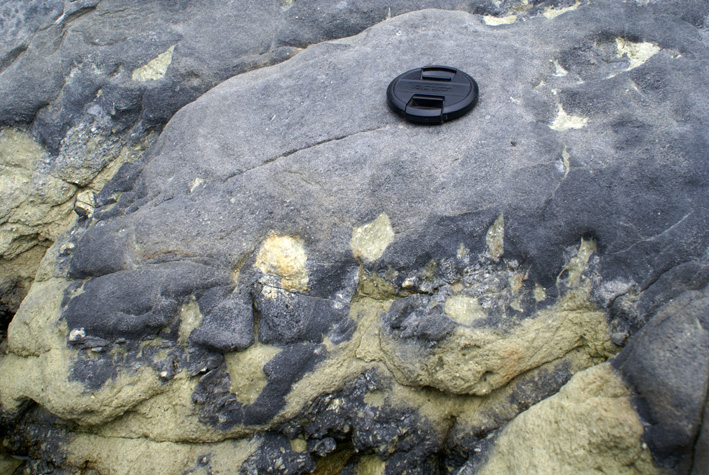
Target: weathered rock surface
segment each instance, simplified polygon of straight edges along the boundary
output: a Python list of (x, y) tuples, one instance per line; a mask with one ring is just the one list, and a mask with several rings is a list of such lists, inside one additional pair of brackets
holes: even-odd
[(645, 438), (651, 449), (662, 457), (670, 467), (680, 472), (689, 472), (694, 463), (693, 457), (704, 458), (703, 462), (695, 464), (694, 469), (696, 473), (703, 473), (709, 468), (700, 445), (695, 449), (703, 425), (709, 379), (709, 289), (705, 288), (701, 291), (688, 291), (664, 306), (615, 360), (614, 364), (636, 392), (638, 412), (646, 423)]
[[(310, 46), (288, 61), (230, 78), (175, 114), (150, 150), (139, 160), (124, 165), (94, 199), (95, 209), (51, 246), (10, 328), (6, 351), (0, 360), (2, 417), (9, 431), (8, 449), (29, 454), (31, 468), (94, 468), (101, 473), (142, 471), (242, 473), (440, 473), (534, 466), (531, 454), (543, 450), (557, 467), (647, 472), (663, 466), (701, 474), (706, 351), (707, 221), (707, 85), (706, 7), (604, 2), (550, 5), (513, 17), (490, 17), (429, 9), (391, 18), (353, 37)], [(384, 93), (389, 80), (404, 70), (431, 63), (451, 64), (471, 73), (481, 86), (480, 102), (470, 114), (439, 128), (406, 124), (386, 108)], [(628, 344), (613, 365), (601, 365)], [(152, 454), (137, 461), (116, 454)], [(573, 447), (559, 447), (573, 431)], [(674, 430), (678, 437), (665, 441), (665, 430)], [(44, 452), (32, 444), (47, 439)]]
[(607, 363), (579, 372), (555, 395), (539, 403), (510, 422), (500, 434), (494, 448), (488, 456), (489, 462), (481, 467), (466, 466), (459, 473), (499, 474), (504, 473), (597, 473), (640, 474), (661, 473), (654, 467), (650, 453), (642, 442), (643, 427), (630, 402), (631, 392)]
[[(122, 163), (135, 161), (154, 140), (154, 134), (182, 107), (215, 85), (239, 73), (283, 61), (310, 44), (354, 34), (390, 16), (427, 7), (458, 9), (493, 15), (510, 9), (509, 1), (496, 6), (480, 0), (463, 4), (453, 1), (384, 2), (373, 0), (351, 4), (316, 0), (230, 1), (188, 2), (184, 1), (68, 0), (12, 0), (0, 4), (0, 165), (3, 193), (0, 211), (0, 319), (11, 318), (25, 294), (46, 248), (74, 223), (73, 202), (80, 191), (98, 191)], [(18, 201), (5, 195), (24, 197)]]

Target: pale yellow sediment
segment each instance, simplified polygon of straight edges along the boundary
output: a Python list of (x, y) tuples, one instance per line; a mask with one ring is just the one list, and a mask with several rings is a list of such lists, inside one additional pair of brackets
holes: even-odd
[(157, 80), (165, 76), (168, 68), (171, 63), (174, 50), (176, 45), (175, 44), (144, 65), (134, 70), (131, 75), (131, 79), (135, 81), (152, 81)]
[(259, 439), (227, 440), (219, 443), (203, 444), (188, 444), (169, 442), (158, 442), (145, 439), (137, 439), (104, 437), (86, 433), (76, 433), (71, 436), (67, 444), (67, 462), (76, 467), (91, 466), (103, 475), (140, 475), (149, 473), (160, 474), (198, 473), (200, 463), (208, 462), (211, 475), (237, 475), (243, 462), (259, 447)]
[(617, 57), (626, 57), (630, 63), (628, 69), (629, 70), (639, 67), (660, 51), (660, 47), (655, 44), (648, 42), (633, 42), (621, 37), (617, 38), (616, 37)]
[(486, 235), (486, 242), (488, 250), (488, 254), (492, 257), (495, 262), (499, 261), (500, 257), (504, 254), (504, 214), (501, 214), (489, 229)]
[(306, 291), (308, 287), (308, 272), (306, 267), (307, 257), (303, 240), (294, 236), (271, 234), (266, 239), (259, 250), (254, 266), (265, 274), (280, 277), (280, 284), (283, 289), (294, 291)]
[(386, 249), (394, 240), (395, 234), (388, 216), (385, 214), (380, 214), (375, 220), (360, 227), (354, 227), (352, 237), (350, 243), (354, 257), (369, 262), (375, 261), (381, 257)]
[(550, 126), (553, 130), (562, 131), (573, 129), (580, 129), (584, 127), (588, 124), (588, 118), (576, 115), (570, 115), (566, 113), (561, 105), (558, 106), (557, 116), (554, 121)]
[(548, 19), (553, 19), (568, 12), (573, 11), (578, 9), (582, 2), (578, 1), (576, 3), (570, 6), (560, 8), (556, 8), (551, 6), (544, 9), (543, 16)]
[(557, 394), (537, 404), (519, 415), (504, 428), (488, 456), (488, 463), (479, 471), (481, 475), (508, 473), (573, 473), (586, 474), (597, 473), (600, 467), (604, 473), (625, 474), (648, 474), (661, 473), (654, 465), (649, 450), (642, 440), (643, 427), (632, 405), (631, 392), (609, 364), (605, 363), (588, 369), (575, 375)]
[(180, 311), (180, 323), (178, 337), (178, 343), (183, 346), (187, 346), (190, 334), (201, 324), (203, 317), (199, 309), (199, 305), (194, 297), (191, 297), (182, 307)]
[(486, 25), (490, 26), (494, 26), (507, 25), (515, 23), (517, 19), (517, 15), (513, 14), (509, 15), (500, 17), (496, 16), (488, 15), (483, 16), (483, 21)]
[(226, 363), (231, 382), (231, 391), (236, 397), (238, 401), (245, 405), (252, 404), (259, 396), (267, 384), (267, 379), (263, 369), (264, 365), (279, 353), (281, 349), (274, 346), (257, 343), (243, 351), (226, 353), (225, 356)]
[(356, 472), (357, 475), (384, 475), (386, 468), (386, 464), (379, 456), (375, 455), (369, 455), (361, 458), (357, 465)]
[(464, 295), (454, 295), (447, 298), (444, 305), (444, 313), (459, 323), (466, 325), (471, 325), (476, 319), (484, 318), (487, 314), (476, 298)]

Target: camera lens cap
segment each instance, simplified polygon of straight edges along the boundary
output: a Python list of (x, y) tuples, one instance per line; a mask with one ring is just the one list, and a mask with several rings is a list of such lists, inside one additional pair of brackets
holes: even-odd
[(387, 97), (390, 107), (409, 121), (418, 124), (441, 124), (446, 121), (455, 119), (469, 112), (477, 104), (478, 94), (478, 86), (475, 80), (463, 71), (447, 66), (434, 65), (408, 71), (395, 78), (389, 85), (387, 91)]

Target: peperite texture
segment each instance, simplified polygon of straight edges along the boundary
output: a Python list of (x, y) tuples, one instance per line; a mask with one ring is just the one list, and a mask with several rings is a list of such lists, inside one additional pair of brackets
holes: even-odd
[[(286, 62), (242, 74), (218, 85), (176, 113), (143, 158), (123, 165), (96, 197), (80, 199), (83, 219), (48, 250), (29, 293), (10, 326), (6, 352), (0, 357), (0, 399), (8, 451), (26, 454), (33, 470), (90, 468), (101, 473), (503, 473), (507, 471), (589, 473), (705, 472), (707, 429), (702, 423), (707, 389), (708, 200), (706, 162), (709, 91), (705, 21), (709, 6), (604, 1), (551, 5), (490, 16), (428, 9), (390, 18), (356, 36), (312, 45)], [(442, 127), (411, 126), (387, 109), (384, 92), (390, 80), (409, 68), (439, 63), (469, 71), (481, 87), (480, 101), (471, 113)], [(133, 75), (152, 81), (181, 50), (171, 41)]]
[(509, 9), (509, 1), (496, 6), (484, 0), (462, 3), (451, 0), (391, 1), (372, 0), (344, 3), (319, 0), (280, 1), (244, 0), (219, 1), (45, 0), (6, 0), (0, 3), (0, 173), (0, 336), (30, 287), (42, 256), (59, 235), (75, 223), (76, 215), (86, 217), (86, 207), (74, 205), (80, 193), (97, 192), (123, 163), (136, 161), (154, 140), (155, 135), (176, 111), (219, 83), (235, 75), (286, 60), (310, 44), (352, 35), (393, 15), (428, 7), (457, 9), (493, 15)]

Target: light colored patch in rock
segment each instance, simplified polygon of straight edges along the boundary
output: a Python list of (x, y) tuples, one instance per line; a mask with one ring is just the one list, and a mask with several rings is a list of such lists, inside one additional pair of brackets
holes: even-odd
[(483, 21), (486, 25), (491, 26), (507, 25), (515, 23), (517, 19), (517, 15), (513, 14), (507, 16), (499, 17), (490, 15), (486, 15), (483, 17)]
[(569, 73), (568, 72), (558, 61), (559, 60), (553, 60), (552, 63), (554, 67), (554, 76), (561, 77), (565, 76)]
[(386, 470), (386, 464), (379, 456), (375, 455), (369, 455), (361, 458), (357, 465), (356, 472), (357, 475), (383, 475)]
[(464, 295), (454, 295), (447, 298), (444, 307), (444, 312), (452, 319), (464, 325), (469, 325), (478, 319), (483, 318), (487, 315), (486, 313), (476, 298), (471, 297)]
[(180, 313), (180, 321), (178, 343), (183, 346), (187, 346), (189, 337), (193, 330), (197, 328), (201, 324), (203, 317), (199, 309), (199, 305), (195, 299), (191, 298), (187, 303), (182, 306)]
[(295, 438), (290, 440), (290, 444), (291, 450), (296, 451), (294, 452), (305, 453), (307, 450), (307, 441), (301, 436)]
[(386, 249), (394, 240), (395, 234), (388, 216), (382, 212), (375, 220), (360, 227), (354, 227), (350, 244), (355, 258), (370, 262), (375, 261), (381, 257)]
[(482, 475), (506, 473), (590, 473), (641, 474), (662, 473), (653, 466), (651, 454), (642, 440), (643, 428), (631, 404), (631, 392), (607, 363), (586, 370), (576, 375), (555, 395), (539, 403), (518, 416), (507, 425), (500, 435), (485, 466), (478, 472)]
[(12, 457), (0, 446), (0, 473), (9, 474), (13, 474), (18, 467), (22, 464), (22, 460), (16, 459)]
[[(157, 474), (169, 474), (198, 473), (199, 463), (208, 461), (209, 473), (225, 475), (230, 474), (236, 475), (244, 461), (259, 447), (260, 439), (227, 440), (219, 443), (205, 444), (162, 442), (139, 438), (135, 439), (104, 437), (87, 433), (76, 433), (71, 436), (67, 443), (67, 462), (77, 468), (90, 466), (102, 474), (112, 475), (116, 474), (137, 475), (150, 473)], [(205, 461), (205, 454), (209, 454), (209, 458)]]
[(88, 218), (93, 214), (95, 207), (95, 195), (93, 191), (88, 190), (78, 193), (74, 202), (74, 210), (77, 215)]
[(212, 443), (235, 437), (241, 437), (249, 435), (251, 431), (238, 427), (228, 431), (214, 431), (210, 425), (200, 422), (199, 417), (200, 406), (193, 402), (192, 397), (200, 378), (188, 376), (187, 371), (181, 371), (165, 385), (164, 391), (136, 405), (124, 414), (110, 422), (94, 428), (96, 434), (108, 438), (129, 438), (133, 439), (144, 438), (156, 441), (177, 442)]
[(546, 293), (544, 288), (538, 283), (536, 283), (534, 289), (533, 294), (535, 301), (540, 302), (546, 300)]
[(280, 0), (281, 8), (282, 11), (286, 11), (292, 7), (295, 3), (295, 0)]
[(146, 367), (137, 368), (134, 372), (125, 372), (108, 382), (99, 390), (88, 392), (82, 383), (71, 379), (72, 367), (76, 361), (77, 351), (68, 346), (66, 340), (70, 331), (64, 322), (57, 323), (54, 318), (61, 313), (61, 304), (68, 283), (62, 279), (52, 278), (35, 282), (10, 325), (8, 336), (8, 354), (0, 356), (0, 401), (5, 409), (15, 410), (23, 401), (33, 400), (57, 416), (83, 424), (102, 424), (115, 418), (140, 402), (150, 399), (165, 389), (151, 369)]
[(243, 351), (239, 352), (233, 352), (225, 354), (226, 363), (231, 382), (231, 391), (236, 397), (239, 402), (246, 405), (253, 403), (261, 393), (267, 384), (267, 379), (263, 369), (264, 365), (279, 353), (281, 349), (270, 345), (256, 344)]
[[(311, 472), (315, 475), (324, 475), (337, 474), (341, 473), (354, 454), (354, 448), (344, 447), (338, 449), (324, 457), (317, 460), (317, 464), (314, 472)], [(341, 446), (345, 444), (340, 444)]]
[(560, 359), (573, 350), (581, 347), (592, 358), (604, 360), (616, 353), (618, 349), (611, 341), (604, 312), (590, 303), (591, 279), (581, 275), (595, 249), (595, 241), (582, 240), (576, 256), (572, 258), (562, 274), (567, 276), (567, 292), (553, 305), (537, 312), (529, 318), (519, 321), (509, 320), (505, 328), (487, 327), (474, 328), (459, 326), (447, 337), (428, 349), (415, 340), (399, 339), (382, 332), (379, 339), (384, 362), (400, 384), (419, 387), (429, 386), (454, 394), (471, 394), (484, 396), (502, 387), (518, 375), (549, 362)]
[(589, 119), (581, 116), (567, 114), (560, 104), (558, 108), (557, 116), (554, 121), (550, 126), (551, 129), (559, 131), (565, 131), (571, 129), (579, 129), (585, 127)]
[(570, 155), (565, 146), (562, 152), (562, 164), (564, 176), (565, 179), (570, 170)]
[(567, 272), (569, 285), (576, 288), (580, 283), (582, 274), (591, 256), (597, 251), (597, 245), (594, 239), (582, 239), (576, 254), (564, 268), (561, 275)]
[(28, 171), (32, 171), (36, 165), (37, 161), (43, 157), (45, 153), (44, 149), (38, 144), (25, 132), (10, 128), (0, 129), (0, 165), (15, 168), (21, 168)]
[(462, 260), (469, 256), (470, 250), (462, 243), (460, 243), (456, 256), (459, 260)]
[(76, 191), (76, 187), (50, 175), (39, 172), (38, 167), (48, 158), (45, 150), (30, 137), (27, 133), (13, 129), (2, 129), (0, 133), (0, 256), (11, 261), (42, 241), (52, 240), (66, 227), (55, 223), (74, 219), (70, 202)]
[(173, 45), (165, 51), (146, 64), (134, 70), (131, 75), (131, 80), (136, 81), (152, 81), (157, 80), (165, 76), (168, 68), (171, 63), (174, 50), (176, 45)]
[(271, 234), (266, 238), (259, 251), (255, 263), (255, 267), (265, 274), (280, 277), (280, 284), (283, 289), (294, 291), (304, 291), (308, 289), (309, 276), (306, 266), (307, 257), (302, 239), (293, 236)]
[(553, 19), (561, 15), (577, 9), (581, 4), (580, 0), (576, 2), (576, 3), (570, 6), (561, 8), (555, 8), (552, 6), (547, 7), (544, 9), (543, 16), (548, 19)]
[(18, 309), (22, 300), (26, 295), (37, 272), (40, 263), (47, 250), (48, 241), (43, 241), (12, 259), (5, 259), (0, 256), (0, 286), (7, 285), (12, 285), (14, 289), (13, 291), (1, 296), (2, 302), (10, 308)]
[(197, 177), (192, 183), (190, 187), (190, 193), (194, 192), (194, 190), (200, 186), (205, 181), (201, 178)]
[(627, 69), (628, 71), (640, 66), (660, 51), (660, 47), (650, 42), (633, 42), (621, 37), (616, 38), (617, 56), (620, 57), (626, 57), (630, 63)]
[(489, 229), (486, 235), (486, 242), (488, 250), (488, 253), (492, 258), (497, 263), (504, 252), (504, 216), (502, 213)]

